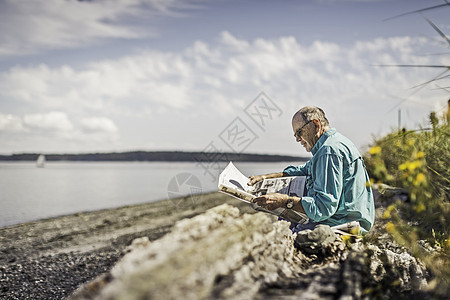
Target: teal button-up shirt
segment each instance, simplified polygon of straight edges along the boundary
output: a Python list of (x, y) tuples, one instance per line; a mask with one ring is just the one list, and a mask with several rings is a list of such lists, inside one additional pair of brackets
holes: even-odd
[(282, 171), (291, 176), (306, 176), (307, 196), (302, 197), (301, 203), (307, 215), (312, 221), (332, 226), (338, 225), (353, 221), (358, 221), (363, 232), (368, 232), (373, 225), (375, 212), (373, 194), (369, 182), (369, 178), (362, 158), (359, 152), (352, 142), (332, 128), (323, 134), (311, 150), (313, 156), (304, 166), (289, 166)]

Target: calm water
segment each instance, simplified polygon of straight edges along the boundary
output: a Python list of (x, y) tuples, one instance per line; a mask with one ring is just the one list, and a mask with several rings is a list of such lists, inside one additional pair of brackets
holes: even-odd
[[(217, 180), (219, 169), (223, 169), (227, 164), (221, 164), (214, 169), (207, 169), (197, 163), (163, 162), (47, 162), (44, 168), (37, 168), (35, 162), (1, 162), (0, 167), (0, 227), (56, 216), (65, 215), (79, 212), (96, 210), (149, 202), (202, 192), (208, 192), (217, 190)], [(261, 174), (282, 170), (288, 163), (234, 163), (246, 175)]]

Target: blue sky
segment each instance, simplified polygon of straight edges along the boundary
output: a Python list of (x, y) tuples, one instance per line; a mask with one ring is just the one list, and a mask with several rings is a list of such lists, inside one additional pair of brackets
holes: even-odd
[(354, 141), (363, 151), (375, 136), (383, 135), (398, 126), (398, 110), (401, 109), (401, 125), (409, 129), (427, 125), (427, 116), (432, 111), (442, 112), (446, 107), (450, 92), (440, 87), (448, 87), (448, 77), (418, 89), (412, 88), (433, 78), (445, 70), (431, 69), (376, 67), (380, 64), (430, 64), (449, 65), (449, 46), (425, 20), (424, 15), (446, 33), (450, 32), (450, 6), (391, 19), (386, 19), (406, 12), (446, 3), (442, 1), (394, 0), (215, 1), (139, 0), (66, 1), (60, 0), (0, 0), (0, 154), (25, 152), (68, 153), (143, 150), (177, 150), (200, 151), (207, 149), (261, 153), (304, 155), (304, 150), (294, 139), (290, 123), (293, 113), (305, 105), (317, 105), (324, 109), (332, 126)]

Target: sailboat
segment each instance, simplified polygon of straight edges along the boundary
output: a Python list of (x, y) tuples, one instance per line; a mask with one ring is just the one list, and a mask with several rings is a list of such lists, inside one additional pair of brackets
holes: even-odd
[(40, 154), (37, 159), (36, 164), (36, 165), (38, 168), (42, 168), (45, 167), (45, 155), (41, 154)]

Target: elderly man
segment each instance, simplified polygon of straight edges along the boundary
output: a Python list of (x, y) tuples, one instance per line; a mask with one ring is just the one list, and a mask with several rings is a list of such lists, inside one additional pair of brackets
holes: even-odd
[(319, 108), (307, 106), (299, 110), (292, 118), (292, 127), (296, 141), (301, 143), (307, 152), (311, 152), (313, 156), (304, 166), (289, 166), (281, 172), (264, 175), (250, 176), (249, 186), (266, 178), (273, 178), (285, 176), (306, 176), (306, 196), (300, 197), (294, 197), (277, 193), (265, 195), (254, 200), (258, 205), (271, 209), (283, 207), (305, 213), (310, 219), (309, 224), (292, 224), (291, 229), (296, 232), (306, 229), (313, 229), (319, 224), (334, 226), (353, 221), (359, 221), (362, 233), (367, 233), (373, 225), (374, 219), (374, 203), (372, 191), (369, 182), (369, 178), (361, 155), (353, 143), (330, 126), (323, 110)]

